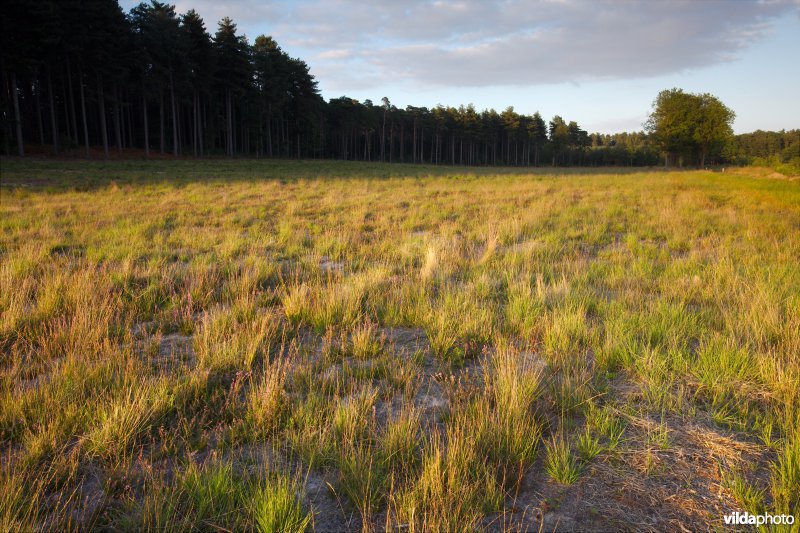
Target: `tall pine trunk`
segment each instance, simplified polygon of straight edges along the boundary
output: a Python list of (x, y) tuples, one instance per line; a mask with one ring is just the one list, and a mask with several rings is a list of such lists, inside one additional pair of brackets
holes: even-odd
[(67, 70), (67, 80), (69, 104), (71, 123), (72, 121), (72, 137), (77, 145), (78, 142), (78, 135), (77, 118), (75, 108), (74, 90), (72, 82), (71, 63), (68, 56), (66, 68)]
[(198, 140), (199, 135), (198, 106), (198, 97), (196, 89), (194, 92), (193, 105), (193, 128), (192, 132), (193, 140), (193, 152), (195, 157), (199, 156)]
[(159, 110), (160, 124), (160, 151), (163, 155), (165, 152), (165, 127), (164, 106), (163, 87), (160, 90), (160, 106)]
[[(268, 118), (267, 125), (267, 132), (268, 150), (268, 154), (271, 159), (273, 157), (272, 134), (272, 120)], [(270, 107), (270, 116), (271, 114), (271, 105)]]
[(12, 71), (11, 76), (11, 84), (12, 96), (15, 118), (15, 126), (17, 142), (18, 154), (20, 157), (24, 157), (24, 144), (22, 130), (22, 124), (18, 96), (16, 73)]
[(169, 74), (170, 88), (170, 93), (172, 113), (173, 139), (173, 156), (177, 157), (179, 152), (179, 145), (178, 130), (177, 115), (174, 86), (174, 78), (171, 69)]
[(53, 153), (58, 155), (59, 148), (58, 116), (57, 118), (54, 95), (51, 72), (50, 66), (48, 64), (47, 69), (48, 92), (51, 124), (51, 129), (53, 145)]
[(197, 98), (198, 105), (198, 145), (200, 157), (204, 157), (204, 126), (205, 122), (203, 118), (204, 114), (204, 109), (201, 96), (199, 92)]
[(102, 141), (104, 152), (104, 158), (108, 160), (109, 154), (108, 138), (106, 118), (104, 89), (103, 88), (102, 80), (99, 73), (97, 77), (98, 89), (98, 97), (99, 115)]
[(122, 152), (122, 141), (121, 118), (120, 113), (121, 107), (119, 101), (119, 92), (116, 83), (113, 87), (114, 103), (114, 117), (115, 139), (115, 143), (119, 154), (123, 153)]
[(82, 68), (79, 63), (79, 70), (78, 74), (79, 80), (80, 96), (83, 126), (85, 150), (85, 155), (88, 159), (90, 155), (90, 149), (88, 129), (88, 124), (86, 108), (84, 82)]
[(403, 163), (405, 162), (405, 154), (404, 131), (404, 125), (405, 121), (401, 121), (400, 132), (400, 153), (399, 151), (400, 162)]
[(66, 85), (64, 83), (64, 78), (62, 72), (62, 80), (61, 87), (63, 108), (65, 125), (65, 134), (68, 139), (72, 140), (72, 124), (70, 119), (69, 106), (67, 95)]
[(40, 146), (44, 146), (45, 142), (44, 135), (44, 130), (42, 114), (42, 109), (41, 98), (42, 88), (41, 81), (37, 76), (36, 87), (36, 95), (34, 103), (36, 110), (37, 126), (39, 138), (39, 142)]
[(386, 116), (386, 112), (384, 108), (383, 119), (381, 138), (381, 162), (385, 162), (385, 132)]
[(149, 147), (149, 135), (148, 112), (147, 101), (144, 83), (143, 81), (142, 86), (142, 97), (143, 119), (144, 141), (145, 156), (149, 159), (150, 154)]
[(125, 144), (127, 148), (135, 148), (135, 140), (133, 130), (133, 102), (130, 101), (130, 94), (126, 91), (124, 94), (125, 96), (123, 100), (130, 103), (124, 107), (123, 117), (125, 118), (127, 126), (127, 138)]
[(230, 89), (226, 89), (226, 117), (227, 123), (226, 150), (228, 157), (233, 157), (233, 127), (232, 106)]
[(417, 163), (417, 122), (415, 118), (413, 125), (413, 148), (412, 155), (413, 163)]

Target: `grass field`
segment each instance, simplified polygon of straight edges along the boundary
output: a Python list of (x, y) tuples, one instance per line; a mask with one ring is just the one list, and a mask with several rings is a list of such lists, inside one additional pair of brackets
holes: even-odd
[(0, 219), (0, 530), (40, 528), (263, 530), (680, 530), (723, 529), (723, 515), (732, 511), (800, 514), (800, 183), (756, 173), (542, 171), (525, 175), (511, 169), (478, 170), (324, 162), (185, 161), (88, 163), (2, 160)]

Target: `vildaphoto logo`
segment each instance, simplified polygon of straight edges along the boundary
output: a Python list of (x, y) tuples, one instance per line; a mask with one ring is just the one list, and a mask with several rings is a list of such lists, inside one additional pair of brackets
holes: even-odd
[(752, 514), (748, 512), (734, 512), (724, 516), (724, 521), (726, 525), (754, 525), (758, 526), (765, 525), (793, 525), (795, 521), (794, 515), (773, 515), (768, 513), (762, 514)]

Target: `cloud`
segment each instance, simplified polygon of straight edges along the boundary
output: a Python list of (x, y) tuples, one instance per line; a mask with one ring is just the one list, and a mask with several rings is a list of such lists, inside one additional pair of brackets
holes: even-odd
[[(184, 0), (178, 2), (179, 11), (194, 7), (208, 22), (229, 14), (251, 38), (260, 33), (271, 34), (291, 53), (309, 61), (312, 71), (331, 89), (346, 91), (383, 83), (404, 84), (415, 88), (505, 86), (528, 86), (568, 82), (577, 83), (600, 80), (633, 79), (675, 73), (735, 60), (742, 51), (768, 33), (773, 20), (800, 5), (789, 0), (732, 2), (679, 0), (670, 1), (580, 0), (536, 1), (528, 0), (482, 1), (374, 0), (366, 3), (353, 0), (307, 0), (291, 2)], [(207, 23), (212, 33), (217, 24)]]
[(348, 49), (330, 49), (332, 50), (327, 50), (318, 54), (317, 57), (321, 59), (329, 59), (333, 60), (342, 59), (347, 59), (353, 55), (353, 51)]

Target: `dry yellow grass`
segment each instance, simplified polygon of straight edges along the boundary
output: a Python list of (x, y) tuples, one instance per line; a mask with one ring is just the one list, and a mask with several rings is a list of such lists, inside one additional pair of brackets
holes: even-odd
[(486, 169), (452, 174), (453, 169), (340, 163), (222, 161), (85, 164), (3, 161), (0, 212), (0, 454), (0, 529), (176, 527), (184, 528), (447, 529), (713, 529), (730, 510), (799, 513), (800, 476), (800, 186), (789, 180), (754, 179), (748, 172), (515, 173), (514, 169)]

